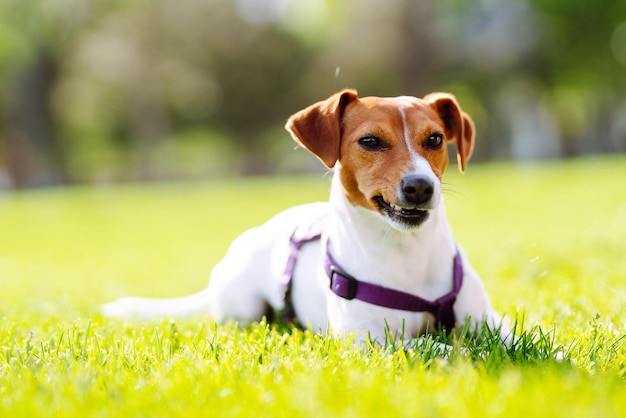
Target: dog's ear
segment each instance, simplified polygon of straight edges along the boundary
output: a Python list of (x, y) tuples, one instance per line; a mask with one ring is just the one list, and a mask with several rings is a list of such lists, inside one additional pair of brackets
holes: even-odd
[(466, 166), (473, 152), (475, 131), (474, 124), (471, 118), (464, 112), (461, 109), (453, 95), (445, 93), (435, 93), (425, 96), (424, 100), (430, 104), (437, 112), (444, 123), (446, 139), (451, 142), (456, 140), (458, 165), (461, 173), (465, 171)]
[(327, 168), (333, 168), (339, 156), (341, 133), (341, 118), (344, 110), (347, 105), (358, 98), (356, 91), (347, 89), (333, 95), (325, 100), (314, 104), (296, 113), (289, 118), (285, 127), (296, 142), (307, 149), (319, 158)]

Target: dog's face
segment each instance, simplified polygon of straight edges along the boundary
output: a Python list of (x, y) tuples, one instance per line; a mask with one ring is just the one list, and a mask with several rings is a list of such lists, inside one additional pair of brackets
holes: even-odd
[(293, 115), (286, 125), (296, 141), (314, 153), (329, 168), (335, 166), (348, 201), (352, 204), (378, 213), (393, 227), (399, 230), (414, 230), (428, 219), (430, 211), (439, 205), (441, 190), (441, 179), (448, 163), (447, 142), (457, 141), (459, 170), (463, 171), (473, 149), (474, 130), (471, 118), (461, 111), (453, 96), (439, 93), (429, 95), (422, 99), (411, 97), (385, 98), (372, 97), (358, 98), (354, 91), (346, 90)]

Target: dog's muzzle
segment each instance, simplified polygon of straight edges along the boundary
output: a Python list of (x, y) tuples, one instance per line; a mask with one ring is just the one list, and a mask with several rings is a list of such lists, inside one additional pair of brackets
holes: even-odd
[(417, 228), (428, 219), (430, 212), (436, 205), (435, 199), (436, 188), (434, 182), (427, 176), (411, 174), (404, 177), (400, 183), (396, 199), (397, 203), (392, 203), (386, 200), (381, 196), (374, 197), (374, 201), (380, 209), (397, 229), (410, 230)]
[(412, 204), (417, 209), (430, 209), (430, 202), (434, 194), (435, 186), (431, 179), (425, 176), (412, 174), (404, 177), (401, 182), (400, 189), (403, 199), (408, 204)]

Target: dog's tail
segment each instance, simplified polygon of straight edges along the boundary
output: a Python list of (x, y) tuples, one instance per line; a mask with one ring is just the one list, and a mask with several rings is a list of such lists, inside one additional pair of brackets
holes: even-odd
[(101, 310), (104, 316), (114, 318), (138, 318), (142, 319), (165, 318), (180, 318), (198, 315), (209, 315), (209, 297), (206, 289), (194, 294), (177, 298), (149, 298), (127, 297), (103, 305)]

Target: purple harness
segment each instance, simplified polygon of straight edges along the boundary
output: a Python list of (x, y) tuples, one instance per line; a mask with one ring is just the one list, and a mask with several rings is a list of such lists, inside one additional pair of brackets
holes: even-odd
[[(324, 263), (324, 270), (329, 278), (331, 291), (338, 296), (348, 300), (357, 299), (377, 306), (413, 312), (430, 312), (435, 318), (434, 329), (442, 328), (448, 331), (454, 327), (456, 321), (454, 316), (453, 307), (463, 282), (463, 270), (461, 257), (458, 249), (454, 258), (453, 275), (453, 290), (432, 302), (415, 295), (371, 283), (360, 281), (348, 274), (333, 258), (328, 250), (327, 243), (323, 241)], [(307, 229), (297, 228), (293, 234), (290, 241), (291, 248), (285, 271), (282, 277), (282, 284), (285, 289), (285, 307), (281, 313), (283, 320), (287, 323), (293, 322), (296, 318), (291, 295), (293, 274), (299, 252), (304, 244), (322, 239), (323, 222), (316, 222)]]

